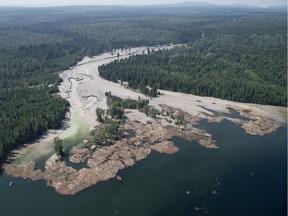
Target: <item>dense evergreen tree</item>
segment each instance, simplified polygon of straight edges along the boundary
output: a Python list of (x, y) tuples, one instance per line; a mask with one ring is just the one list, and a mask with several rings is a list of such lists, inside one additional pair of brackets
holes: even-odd
[[(190, 47), (177, 50), (155, 52), (152, 48), (147, 56), (137, 57), (128, 64), (122, 60), (117, 65), (120, 74), (115, 73), (115, 68), (109, 67), (110, 72), (104, 75), (108, 68), (102, 67), (102, 76), (113, 81), (129, 81), (129, 86), (140, 89), (148, 95), (156, 96), (159, 88), (164, 88), (203, 95), (211, 95), (235, 100), (274, 104), (286, 104), (285, 92), (286, 78), (283, 73), (286, 68), (286, 11), (277, 11), (270, 9), (194, 8), (186, 7), (165, 7), (81, 7), (75, 8), (67, 7), (34, 9), (28, 8), (0, 8), (0, 158), (19, 144), (31, 141), (42, 134), (47, 129), (60, 127), (69, 104), (57, 96), (58, 86), (61, 80), (56, 72), (69, 68), (86, 55), (91, 56), (106, 51), (110, 52), (117, 48), (130, 52), (130, 47), (145, 46), (174, 43), (191, 43)], [(133, 103), (129, 101), (113, 112), (119, 118), (123, 117), (123, 107), (130, 106), (149, 112), (148, 103)]]
[[(228, 23), (224, 26), (220, 25), (214, 25), (215, 30), (210, 30), (210, 34), (206, 33), (205, 37), (193, 42), (186, 46), (178, 47), (171, 50), (162, 50), (145, 55), (137, 55), (125, 60), (115, 61), (106, 65), (99, 67), (100, 75), (104, 78), (112, 81), (121, 80), (128, 82), (130, 87), (138, 89), (143, 93), (154, 97), (157, 96), (157, 88), (194, 94), (204, 96), (210, 96), (243, 102), (250, 102), (254, 103), (287, 106), (287, 93), (286, 89), (287, 85), (287, 43), (286, 20), (276, 17), (267, 19), (265, 16), (261, 16), (254, 20), (250, 19), (248, 24), (246, 17), (238, 20), (237, 23)], [(150, 90), (147, 86), (153, 87)]]
[(54, 140), (54, 147), (56, 154), (62, 157), (64, 155), (63, 148), (63, 142), (60, 138), (56, 137)]
[(107, 102), (109, 108), (107, 111), (108, 115), (115, 119), (123, 119), (124, 117), (124, 110), (127, 109), (137, 109), (140, 111), (142, 111), (144, 107), (148, 105), (149, 104), (149, 100), (147, 100), (141, 99), (139, 96), (138, 100), (128, 99), (123, 99), (119, 97), (112, 95), (111, 96), (111, 92), (106, 92)]
[(96, 112), (97, 121), (102, 122), (103, 122), (103, 116), (102, 118), (103, 114), (103, 110), (99, 108), (98, 109), (97, 107)]

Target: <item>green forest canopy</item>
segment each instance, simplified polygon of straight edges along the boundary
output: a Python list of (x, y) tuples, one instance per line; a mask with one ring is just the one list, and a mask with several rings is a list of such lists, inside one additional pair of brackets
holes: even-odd
[(147, 55), (141, 55), (133, 56), (128, 59), (113, 62), (99, 67), (100, 76), (104, 78), (115, 82), (122, 81), (128, 82), (130, 87), (141, 90), (142, 93), (151, 95), (147, 89), (147, 85), (155, 90), (162, 89), (194, 94), (202, 96), (210, 96), (242, 102), (287, 106), (287, 35), (286, 18), (279, 16), (268, 16), (265, 14), (254, 17), (243, 17), (216, 24), (212, 23), (204, 30), (201, 38), (191, 42), (187, 46), (177, 47), (171, 50), (149, 51)]
[[(170, 7), (166, 6), (160, 7), (73, 7), (39, 8), (0, 8), (0, 158), (21, 143), (29, 142), (39, 136), (47, 129), (60, 127), (68, 107), (68, 102), (54, 95), (58, 91), (57, 87), (61, 80), (56, 72), (69, 68), (86, 55), (90, 56), (117, 48), (126, 48), (145, 45), (145, 46), (174, 43), (191, 43), (188, 48), (152, 54), (157, 58), (158, 69), (162, 68), (160, 72), (170, 78), (177, 77), (177, 85), (172, 90), (196, 93), (196, 89), (185, 89), (179, 86), (180, 80), (190, 76), (191, 71), (181, 71), (187, 68), (187, 60), (194, 59), (189, 68), (200, 68), (201, 73), (196, 73), (191, 77), (201, 75), (199, 79), (207, 80), (202, 89), (210, 82), (216, 81), (222, 83), (221, 79), (214, 79), (220, 74), (228, 73), (232, 67), (236, 67), (233, 73), (245, 74), (243, 81), (248, 80), (258, 86), (260, 92), (263, 84), (267, 89), (262, 100), (256, 102), (285, 105), (286, 101), (281, 92), (286, 85), (286, 77), (282, 74), (286, 67), (286, 10), (247, 8), (196, 8), (184, 6)], [(168, 88), (165, 78), (160, 84), (147, 74), (147, 83), (164, 88)], [(121, 62), (122, 68), (132, 66), (137, 61), (144, 61), (137, 57), (129, 60), (129, 64)], [(246, 46), (249, 50), (246, 56), (238, 56), (237, 49), (245, 51)], [(169, 60), (169, 65), (173, 65), (173, 72), (167, 71), (163, 64)], [(147, 58), (147, 67), (152, 68), (153, 61), (148, 55), (141, 58)], [(223, 66), (225, 70), (216, 70), (213, 64), (216, 64), (214, 57), (223, 59), (217, 62), (217, 68)], [(142, 86), (140, 82), (134, 80), (130, 83), (135, 87)], [(208, 62), (203, 60), (204, 56), (210, 62), (203, 71), (201, 65)], [(209, 92), (220, 86), (213, 84)], [(279, 93), (279, 98), (273, 99), (274, 94)], [(201, 39), (204, 31), (207, 39)], [(227, 97), (225, 92), (218, 97)], [(216, 91), (211, 95), (216, 96), (220, 92)], [(248, 60), (251, 56), (255, 61)], [(270, 89), (276, 91), (270, 94)], [(211, 67), (216, 73), (212, 74)], [(251, 37), (248, 42), (244, 40)], [(204, 95), (203, 90), (199, 94)], [(196, 50), (198, 55), (193, 54)], [(239, 46), (240, 42), (245, 44)]]

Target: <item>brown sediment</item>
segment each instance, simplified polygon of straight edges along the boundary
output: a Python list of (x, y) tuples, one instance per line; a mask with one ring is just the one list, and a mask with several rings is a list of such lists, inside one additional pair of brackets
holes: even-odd
[(235, 119), (233, 122), (240, 125), (245, 130), (247, 134), (264, 136), (262, 135), (270, 134), (276, 131), (282, 124), (275, 120), (263, 115), (257, 114), (248, 109), (235, 109), (240, 115), (249, 119), (250, 120), (243, 120)]
[(14, 177), (21, 177), (25, 179), (27, 178), (32, 180), (35, 181), (46, 178), (41, 170), (35, 170), (35, 162), (33, 161), (29, 161), (21, 164), (4, 164), (4, 166), (3, 167), (6, 173), (6, 174), (10, 175)]
[(242, 128), (245, 129), (246, 133), (253, 135), (258, 135), (262, 136), (268, 134), (270, 134), (276, 131), (276, 130), (282, 125), (268, 118), (259, 117), (259, 118), (253, 120), (255, 121), (246, 122), (242, 124)]
[[(116, 142), (112, 145), (94, 148), (93, 144), (86, 143), (85, 145), (80, 145), (75, 147), (71, 150), (69, 160), (75, 163), (79, 163), (87, 160), (87, 164), (88, 168), (82, 168), (79, 171), (69, 166), (55, 155), (47, 161), (44, 171), (34, 170), (35, 164), (33, 161), (21, 164), (5, 164), (4, 169), (10, 176), (28, 178), (34, 180), (38, 180), (42, 179), (47, 181), (47, 185), (54, 187), (57, 193), (64, 195), (73, 195), (92, 185), (102, 181), (117, 177), (117, 173), (122, 169), (133, 166), (136, 162), (144, 159), (148, 157), (152, 150), (162, 153), (169, 154), (173, 154), (180, 150), (169, 140), (174, 136), (181, 136), (190, 140), (195, 139), (203, 146), (208, 147), (216, 147), (212, 139), (210, 134), (204, 133), (198, 130), (189, 130), (183, 131), (180, 126), (171, 128), (165, 128), (156, 120), (151, 119), (145, 123), (137, 121), (127, 121), (123, 129), (126, 131), (135, 131), (135, 137), (129, 138), (124, 138)], [(185, 116), (185, 121), (187, 120)]]
[[(53, 186), (58, 193), (68, 195), (72, 195), (100, 181), (104, 181), (111, 178), (117, 177), (118, 171), (126, 167), (133, 166), (136, 162), (145, 159), (153, 151), (157, 151), (161, 153), (171, 154), (180, 150), (169, 140), (174, 136), (178, 136), (190, 140), (194, 140), (204, 147), (209, 148), (218, 148), (215, 141), (213, 140), (212, 135), (196, 128), (201, 119), (206, 119), (210, 122), (220, 123), (224, 118), (237, 124), (244, 128), (248, 134), (261, 135), (272, 133), (282, 125), (278, 121), (278, 111), (271, 115), (270, 114), (274, 108), (252, 104), (246, 104), (207, 97), (203, 97), (161, 90), (161, 96), (154, 98), (149, 103), (157, 109), (164, 108), (162, 117), (157, 116), (157, 120), (154, 120), (137, 111), (131, 111), (128, 122), (126, 122), (124, 130), (134, 130), (136, 134), (135, 137), (122, 139), (109, 146), (82, 145), (73, 148), (69, 158), (71, 162), (78, 163), (87, 161), (88, 168), (84, 168), (77, 170), (68, 166), (65, 162), (54, 156), (48, 160), (44, 171), (39, 170), (35, 170), (35, 161), (30, 161), (20, 164), (13, 163), (4, 165), (5, 172), (11, 176), (27, 178), (34, 180), (46, 180), (48, 185)], [(60, 74), (63, 80), (59, 88), (62, 97), (67, 98), (71, 105), (71, 108), (75, 107), (84, 113), (84, 117), (91, 129), (100, 124), (96, 121), (95, 114), (95, 108), (107, 109), (105, 92), (112, 91), (112, 94), (124, 98), (129, 97), (136, 100), (138, 98), (149, 99), (139, 93), (118, 84), (101, 79), (98, 72), (97, 67), (102, 64), (108, 63), (114, 59), (110, 57), (110, 52), (92, 59), (86, 58), (79, 65), (79, 67), (64, 72)], [(242, 115), (251, 120), (245, 120), (232, 118), (222, 117), (221, 113), (229, 112), (228, 107), (232, 107)], [(58, 130), (57, 134), (49, 133), (45, 141), (41, 140), (37, 145), (41, 144), (43, 148), (47, 148), (47, 144), (52, 143), (54, 138), (60, 134)], [(215, 116), (210, 112), (202, 108), (206, 107), (219, 113), (219, 116)], [(147, 48), (134, 49), (140, 53)], [(177, 121), (178, 118), (181, 117), (181, 122)], [(286, 114), (286, 108), (282, 111)], [(127, 58), (129, 53), (125, 53)]]
[(198, 116), (192, 115), (180, 109), (176, 108), (163, 104), (160, 105), (160, 106), (165, 114), (165, 116), (171, 117), (172, 119), (176, 119), (178, 116), (182, 114), (184, 118), (182, 124), (186, 123), (187, 124), (197, 125), (200, 121), (202, 119)]
[(173, 144), (173, 142), (169, 141), (165, 141), (160, 143), (150, 146), (152, 147), (150, 148), (160, 153), (171, 154), (173, 154), (179, 151), (178, 147)]
[(173, 128), (169, 128), (169, 133), (171, 137), (174, 136), (176, 136), (181, 137), (190, 141), (195, 141), (202, 146), (206, 148), (219, 148), (217, 145), (215, 140), (213, 140), (212, 135), (204, 131), (200, 130), (196, 128), (190, 128), (188, 132), (187, 130), (189, 129), (187, 128), (184, 130), (180, 130)]
[(73, 148), (70, 152), (69, 156), (69, 160), (74, 163), (78, 163), (85, 162), (90, 156), (91, 158), (91, 151), (88, 150), (90, 149), (84, 148)]
[(200, 145), (206, 148), (217, 149), (220, 147), (216, 146), (216, 144), (212, 143), (212, 140), (211, 140), (202, 139), (198, 141)]
[[(20, 164), (5, 164), (4, 168), (7, 174), (16, 177), (28, 178), (34, 180), (44, 179), (48, 185), (54, 187), (57, 193), (65, 195), (73, 195), (90, 186), (109, 179), (114, 178), (120, 179), (116, 174), (122, 169), (132, 166), (141, 160), (147, 158), (152, 151), (156, 151), (160, 153), (173, 154), (180, 150), (169, 140), (174, 136), (178, 136), (190, 140), (194, 140), (204, 147), (209, 148), (218, 148), (215, 141), (210, 134), (195, 127), (201, 119), (197, 116), (193, 116), (176, 108), (165, 106), (164, 108), (167, 113), (170, 112), (175, 119), (181, 113), (184, 117), (183, 122), (177, 125), (175, 120), (168, 116), (164, 117), (167, 121), (167, 125), (163, 126), (163, 118), (153, 119), (144, 116), (137, 111), (131, 112), (127, 112), (128, 119), (122, 129), (126, 133), (129, 131), (135, 131), (135, 136), (130, 138), (124, 138), (108, 146), (96, 146), (89, 141), (84, 144), (75, 147), (71, 150), (69, 159), (71, 162), (78, 163), (86, 161), (88, 167), (77, 170), (68, 166), (65, 162), (54, 156), (47, 161), (44, 171), (39, 170), (35, 170), (35, 162), (31, 161)], [(240, 125), (245, 129), (247, 133), (255, 135), (262, 135), (274, 132), (281, 124), (267, 117), (258, 115), (248, 110), (239, 110), (240, 115), (251, 120), (235, 119), (227, 119)], [(222, 121), (223, 117), (205, 117), (211, 122), (218, 122)], [(135, 120), (135, 115), (142, 118), (141, 121)], [(97, 132), (102, 129), (100, 125), (94, 130)], [(133, 120), (129, 120), (129, 115), (133, 116)]]
[[(216, 144), (216, 141), (212, 139), (212, 135), (204, 131), (200, 130), (194, 127), (198, 125), (201, 119), (199, 116), (195, 116), (191, 115), (190, 114), (179, 109), (178, 109), (165, 105), (160, 106), (165, 110), (165, 109), (172, 113), (173, 118), (177, 118), (177, 116), (181, 113), (183, 114), (184, 118), (183, 122), (179, 125), (174, 125), (168, 129), (171, 136), (179, 136), (186, 139), (191, 141), (193, 140), (197, 141), (200, 145), (206, 148), (218, 148)], [(223, 119), (223, 117), (213, 116), (207, 116), (208, 121), (220, 123)]]
[(225, 118), (218, 116), (207, 116), (208, 123), (209, 122), (213, 122), (218, 123), (223, 122), (221, 121)]

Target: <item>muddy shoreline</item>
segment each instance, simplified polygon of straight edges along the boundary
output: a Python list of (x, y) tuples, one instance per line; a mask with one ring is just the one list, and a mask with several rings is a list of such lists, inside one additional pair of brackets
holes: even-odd
[[(76, 163), (87, 161), (88, 168), (83, 168), (78, 171), (73, 168), (68, 166), (66, 162), (61, 160), (58, 156), (54, 155), (46, 162), (45, 171), (35, 170), (35, 162), (31, 161), (20, 164), (6, 164), (4, 167), (7, 174), (16, 177), (28, 178), (34, 181), (40, 180), (45, 180), (48, 186), (54, 187), (57, 193), (64, 195), (74, 195), (84, 189), (101, 181), (104, 181), (112, 178), (116, 178), (119, 170), (133, 166), (139, 161), (147, 158), (152, 151), (156, 151), (163, 154), (173, 154), (179, 151), (178, 147), (173, 144), (170, 140), (173, 136), (179, 136), (189, 138), (190, 140), (195, 139), (201, 146), (217, 148), (209, 133), (196, 132), (195, 130), (188, 130), (182, 131), (180, 126), (171, 128), (165, 128), (155, 119), (141, 119), (145, 122), (130, 120), (129, 116), (131, 111), (125, 113), (127, 120), (122, 130), (135, 132), (135, 136), (121, 139), (112, 145), (106, 146), (97, 146), (97, 149), (90, 147), (81, 147), (81, 145), (74, 147), (70, 153), (69, 158), (70, 161)], [(187, 124), (192, 123), (187, 121)]]
[[(122, 178), (117, 175), (120, 170), (134, 165), (139, 161), (147, 158), (153, 150), (165, 154), (175, 154), (179, 149), (169, 140), (175, 135), (190, 140), (194, 140), (204, 147), (209, 148), (217, 148), (217, 141), (213, 140), (213, 135), (197, 128), (202, 120), (209, 122), (219, 123), (225, 119), (243, 128), (247, 134), (263, 136), (274, 132), (280, 127), (286, 123), (286, 108), (251, 104), (246, 104), (208, 97), (202, 97), (180, 93), (161, 90), (161, 96), (151, 99), (149, 104), (160, 112), (155, 120), (136, 110), (126, 110), (125, 115), (127, 120), (122, 129), (126, 131), (135, 131), (135, 136), (122, 139), (110, 146), (84, 148), (81, 144), (73, 148), (69, 154), (70, 161), (74, 163), (87, 162), (87, 167), (77, 170), (69, 166), (55, 154), (46, 161), (45, 170), (35, 170), (35, 158), (41, 157), (43, 153), (53, 150), (53, 137), (69, 136), (79, 130), (77, 126), (78, 122), (66, 129), (48, 132), (45, 137), (14, 152), (14, 157), (8, 158), (13, 162), (2, 165), (4, 170), (9, 176), (27, 178), (34, 181), (42, 179), (46, 181), (48, 186), (54, 187), (57, 193), (65, 195), (73, 195), (94, 184), (113, 178)], [(139, 97), (143, 99), (150, 99), (145, 96), (122, 85), (101, 79), (98, 73), (98, 66), (119, 59), (115, 57), (111, 57), (111, 53), (105, 53), (91, 58), (85, 57), (77, 66), (59, 74), (63, 80), (59, 87), (60, 96), (68, 100), (72, 106), (70, 112), (77, 111), (90, 131), (101, 124), (96, 120), (95, 112), (96, 108), (107, 109), (105, 93), (111, 91), (113, 95), (123, 98), (137, 99)], [(120, 54), (120, 58), (126, 58), (131, 55), (145, 53), (146, 47), (132, 48), (130, 52), (117, 50)], [(16, 163), (17, 159), (21, 157), (25, 158), (26, 152), (33, 152), (34, 156)], [(237, 113), (238, 117), (227, 116), (232, 110)], [(173, 47), (163, 46), (154, 49), (160, 49)], [(66, 132), (70, 127), (71, 132)], [(182, 116), (179, 124), (179, 116)]]

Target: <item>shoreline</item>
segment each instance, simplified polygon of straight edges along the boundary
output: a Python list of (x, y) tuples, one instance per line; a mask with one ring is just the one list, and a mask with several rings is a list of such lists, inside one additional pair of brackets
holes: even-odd
[[(271, 133), (287, 122), (285, 118), (287, 114), (286, 107), (277, 107), (266, 105), (249, 104), (208, 97), (203, 97), (182, 93), (160, 90), (161, 95), (152, 99), (117, 83), (110, 82), (99, 77), (98, 66), (119, 59), (127, 58), (131, 55), (142, 54), (146, 51), (147, 47), (137, 47), (127, 51), (115, 50), (113, 56), (109, 53), (104, 53), (90, 58), (86, 57), (69, 70), (63, 71), (58, 75), (64, 80), (59, 86), (60, 96), (70, 102), (71, 119), (67, 121), (67, 126), (59, 130), (48, 131), (46, 135), (31, 144), (26, 144), (23, 148), (13, 151), (15, 158), (9, 157), (15, 163), (3, 165), (7, 174), (16, 177), (29, 178), (33, 180), (45, 179), (49, 186), (53, 186), (59, 194), (72, 195), (100, 181), (116, 177), (119, 170), (129, 166), (133, 166), (135, 162), (146, 158), (152, 150), (168, 154), (176, 153), (178, 149), (173, 143), (168, 141), (169, 136), (175, 134), (187, 139), (196, 139), (200, 145), (209, 148), (218, 148), (211, 134), (198, 130), (196, 125), (202, 120), (219, 123), (224, 119), (232, 122), (243, 128), (250, 135), (263, 135)], [(96, 158), (105, 155), (105, 148), (92, 152), (88, 152), (88, 163), (89, 169), (84, 168), (79, 171), (73, 169), (53, 156), (46, 163), (46, 174), (35, 169), (35, 159), (48, 152), (53, 152), (53, 139), (58, 136), (62, 139), (70, 138), (76, 135), (79, 130), (85, 130), (83, 137), (100, 124), (96, 119), (96, 108), (107, 109), (105, 92), (109, 92), (113, 95), (123, 98), (130, 98), (135, 100), (139, 97), (143, 99), (150, 99), (150, 106), (154, 107), (160, 111), (163, 110), (177, 116), (180, 112), (184, 113), (187, 124), (184, 133), (182, 127), (176, 125), (169, 116), (157, 116), (156, 120), (147, 117), (142, 113), (130, 110), (126, 113), (129, 124), (127, 128), (139, 130), (132, 144), (127, 141), (119, 143), (120, 148), (116, 146), (107, 151), (114, 151), (109, 156), (114, 157), (113, 163), (100, 166), (99, 161), (92, 155), (96, 154)], [(137, 154), (138, 143), (145, 138), (155, 141), (144, 146), (144, 150), (133, 161), (130, 155)], [(56, 171), (53, 166), (67, 174), (66, 178), (72, 180), (77, 179), (76, 183), (66, 182), (53, 175), (52, 171)], [(158, 133), (149, 132), (146, 126), (152, 127), (146, 122), (152, 122)], [(226, 117), (232, 110), (236, 111), (238, 117)], [(119, 158), (121, 148), (126, 148), (126, 153)], [(77, 154), (81, 161), (83, 151), (78, 150)], [(162, 46), (158, 48), (170, 48), (174, 46)], [(30, 152), (32, 157), (24, 158)], [(15, 164), (21, 156), (22, 160)], [(145, 137), (141, 131), (146, 131)], [(71, 121), (78, 117), (78, 121)], [(121, 57), (116, 57), (119, 52)]]

